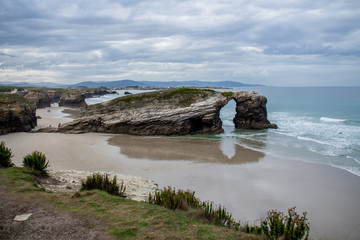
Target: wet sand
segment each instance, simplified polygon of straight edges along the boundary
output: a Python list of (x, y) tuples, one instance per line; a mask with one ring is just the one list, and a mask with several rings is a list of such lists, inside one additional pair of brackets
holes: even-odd
[(71, 108), (59, 107), (57, 103), (53, 104), (51, 104), (51, 107), (41, 108), (36, 110), (36, 115), (41, 117), (41, 118), (37, 120), (37, 127), (32, 130), (37, 130), (41, 128), (50, 127), (54, 127), (58, 126), (59, 122), (61, 124), (72, 121), (74, 118), (78, 118), (80, 115), (80, 109), (76, 108)]
[(235, 144), (231, 139), (221, 140), (182, 138), (152, 137), (140, 137), (124, 135), (98, 134), (93, 133), (77, 135), (52, 133), (15, 133), (1, 136), (0, 141), (5, 141), (7, 146), (11, 148), (14, 154), (13, 162), (18, 166), (22, 165), (22, 157), (35, 150), (42, 151), (49, 158), (51, 170), (74, 170), (109, 171), (138, 176), (154, 180), (160, 187), (171, 186), (179, 188), (195, 190), (198, 197), (203, 200), (210, 200), (223, 205), (237, 218), (251, 223), (256, 219), (266, 216), (267, 210), (274, 209), (285, 211), (291, 207), (296, 206), (298, 212), (307, 211), (311, 227), (311, 236), (315, 239), (359, 239), (360, 233), (360, 203), (360, 178), (345, 171), (328, 166), (277, 158), (258, 152), (243, 148)]

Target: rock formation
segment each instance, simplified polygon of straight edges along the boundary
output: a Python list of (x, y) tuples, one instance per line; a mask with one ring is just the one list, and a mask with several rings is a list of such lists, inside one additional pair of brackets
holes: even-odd
[(123, 133), (137, 135), (176, 135), (199, 134), (217, 134), (223, 132), (222, 126), (222, 122), (219, 116), (220, 109), (233, 99), (237, 102), (237, 113), (234, 120), (237, 127), (259, 129), (263, 128), (276, 127), (276, 125), (270, 124), (266, 117), (266, 98), (256, 93), (240, 92), (218, 92), (211, 90), (205, 90), (184, 88), (178, 89), (145, 93), (117, 98), (107, 102), (86, 106), (82, 108), (82, 117), (69, 123), (64, 124), (60, 129), (44, 129), (40, 131), (54, 131), (68, 133), (103, 132), (104, 133)]
[(74, 107), (78, 107), (85, 106), (86, 104), (85, 99), (85, 95), (82, 91), (78, 90), (70, 90), (63, 93), (60, 98), (59, 105), (60, 106)]
[(49, 96), (47, 92), (43, 91), (29, 91), (25, 96), (25, 98), (35, 103), (36, 107), (39, 108), (50, 107), (51, 102), (51, 98)]
[(233, 120), (234, 124), (235, 124), (235, 128), (246, 129), (257, 129), (274, 128), (278, 127), (274, 124), (270, 123), (267, 118), (267, 112), (266, 105), (267, 101), (266, 97), (258, 94), (254, 92), (250, 92), (252, 93), (241, 91), (243, 92), (234, 92), (233, 98), (236, 103), (236, 114)]
[(36, 112), (36, 107), (33, 103), (21, 96), (16, 94), (0, 94), (0, 134), (6, 134), (12, 132), (29, 131), (37, 125)]

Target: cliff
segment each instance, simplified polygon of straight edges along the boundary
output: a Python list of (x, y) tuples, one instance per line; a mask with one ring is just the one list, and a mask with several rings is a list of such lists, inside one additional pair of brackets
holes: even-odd
[(36, 112), (36, 107), (34, 103), (17, 94), (0, 94), (0, 134), (6, 134), (12, 132), (28, 131), (37, 125)]
[[(60, 129), (44, 129), (40, 131), (54, 131), (68, 133), (103, 132), (104, 133), (121, 133), (137, 135), (176, 135), (199, 134), (217, 134), (223, 132), (222, 126), (222, 122), (219, 116), (221, 108), (227, 104), (231, 99), (235, 99), (239, 113), (235, 117), (234, 121), (242, 123), (242, 125), (238, 124), (237, 127), (246, 128), (254, 128), (258, 129), (262, 128), (277, 127), (274, 125), (270, 124), (266, 117), (266, 98), (256, 93), (238, 92), (217, 92), (212, 90), (183, 88), (179, 89), (145, 93), (117, 98), (106, 102), (83, 107), (82, 110), (82, 117), (72, 122), (64, 124)], [(240, 112), (242, 103), (249, 107), (248, 111), (244, 111)]]
[(24, 97), (29, 100), (35, 103), (36, 107), (39, 108), (50, 107), (51, 102), (51, 98), (49, 96), (47, 92), (43, 91), (29, 91)]

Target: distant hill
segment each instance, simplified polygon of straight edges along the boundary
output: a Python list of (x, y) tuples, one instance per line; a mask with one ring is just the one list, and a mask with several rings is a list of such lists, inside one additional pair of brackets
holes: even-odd
[(36, 83), (32, 83), (22, 82), (18, 83), (4, 82), (0, 82), (0, 86), (11, 86), (34, 87), (62, 88), (73, 87), (71, 88), (78, 88), (85, 87), (89, 88), (106, 87), (112, 88), (115, 87), (178, 87), (222, 87), (227, 88), (236, 87), (259, 86), (263, 85), (251, 84), (246, 84), (238, 82), (232, 81), (219, 81), (215, 82), (194, 80), (192, 81), (168, 81), (164, 82), (156, 81), (137, 81), (126, 79), (125, 80), (111, 81), (98, 81), (100, 82), (86, 81), (75, 84), (67, 85), (46, 82)]
[(56, 88), (67, 88), (68, 86), (69, 85), (57, 84), (58, 83), (44, 82), (33, 83), (23, 82), (0, 82), (0, 86), (5, 86), (22, 87), (39, 87)]
[(168, 81), (164, 82), (154, 81), (145, 81), (123, 80), (117, 81), (95, 82), (87, 81), (89, 82), (83, 82), (76, 84), (70, 86), (73, 87), (102, 87), (100, 86), (107, 87), (127, 87), (131, 86), (146, 87), (236, 87), (257, 86), (262, 86), (260, 85), (256, 85), (244, 84), (239, 82), (229, 81), (220, 81), (216, 82), (202, 81), (195, 80), (191, 81)]

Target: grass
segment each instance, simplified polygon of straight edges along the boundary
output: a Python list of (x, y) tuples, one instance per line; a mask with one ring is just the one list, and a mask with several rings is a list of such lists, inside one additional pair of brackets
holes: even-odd
[(15, 104), (13, 103), (22, 104), (32, 104), (34, 103), (30, 100), (29, 100), (18, 94), (12, 94), (4, 93), (0, 93), (0, 104)]
[(141, 202), (137, 202), (108, 194), (104, 191), (98, 190), (83, 191), (77, 194), (77, 197), (71, 197), (75, 194), (63, 193), (50, 193), (43, 191), (34, 185), (33, 177), (22, 168), (14, 167), (0, 170), (0, 191), (12, 191), (30, 199), (36, 199), (45, 205), (63, 211), (68, 212), (91, 224), (95, 222), (103, 224), (106, 226), (108, 234), (119, 239), (246, 239), (262, 239), (258, 236), (238, 232), (234, 230), (212, 224), (202, 217), (193, 212), (180, 210), (173, 211), (159, 206)]
[(146, 103), (155, 101), (162, 102), (168, 102), (175, 103), (175, 106), (180, 107), (187, 107), (200, 98), (205, 98), (212, 94), (217, 93), (213, 90), (207, 89), (183, 88), (176, 89), (163, 91), (158, 91), (139, 94), (128, 96), (118, 98), (114, 100), (113, 99), (114, 103), (124, 102), (125, 103), (137, 103), (142, 102), (142, 103), (146, 102)]
[(225, 92), (221, 92), (221, 94), (225, 97), (232, 97), (234, 94), (234, 92), (227, 91)]
[(0, 170), (0, 190), (13, 191), (25, 197), (39, 200), (44, 204), (60, 210), (68, 212), (90, 223), (99, 222), (106, 226), (108, 234), (120, 239), (260, 239), (259, 237), (250, 234), (246, 234), (230, 229), (211, 224), (203, 218), (191, 212), (178, 210), (174, 211), (155, 205), (142, 202), (138, 202), (111, 195), (99, 190), (83, 191), (76, 197), (72, 197), (73, 194), (65, 193), (48, 193), (40, 189), (34, 185), (33, 177), (22, 168), (14, 167)]
[[(205, 218), (202, 211), (195, 209), (182, 210), (178, 209), (173, 210), (167, 209), (161, 206), (150, 204), (143, 202), (138, 202), (112, 195), (100, 190), (94, 190), (78, 192), (76, 194), (62, 193), (49, 193), (42, 190), (35, 185), (33, 178), (25, 168), (12, 167), (0, 169), (0, 191), (12, 191), (30, 199), (40, 201), (42, 205), (51, 206), (59, 211), (63, 211), (68, 212), (90, 224), (102, 224), (105, 228), (108, 234), (119, 239), (245, 239), (277, 239), (277, 236), (283, 236), (281, 239), (301, 239), (308, 236), (308, 232), (303, 231), (307, 226), (302, 224), (307, 215), (300, 216), (296, 213), (294, 208), (290, 209), (288, 217), (276, 211), (271, 211), (266, 220), (268, 225), (268, 232), (260, 235), (254, 233), (264, 229), (262, 226), (245, 226), (247, 233), (231, 228), (217, 225)], [(189, 196), (185, 197), (193, 200), (193, 192), (189, 192)], [(281, 234), (286, 232), (285, 237)]]

